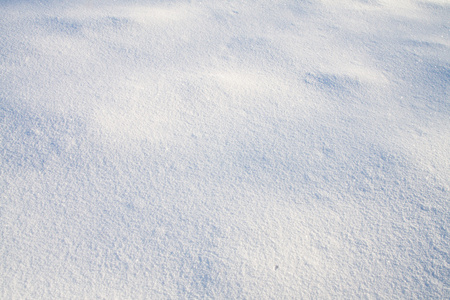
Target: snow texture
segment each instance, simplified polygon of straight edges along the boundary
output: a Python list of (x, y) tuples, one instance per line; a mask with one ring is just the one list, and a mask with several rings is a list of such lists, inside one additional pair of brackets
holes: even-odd
[(450, 299), (450, 96), (450, 4), (448, 0), (399, 0), (161, 1), (0, 1), (0, 299)]

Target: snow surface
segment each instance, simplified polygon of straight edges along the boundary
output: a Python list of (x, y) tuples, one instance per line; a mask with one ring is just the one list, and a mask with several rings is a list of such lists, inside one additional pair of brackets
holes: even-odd
[(0, 10), (0, 299), (404, 299), (450, 299), (450, 96), (450, 4), (448, 0), (184, 1), (2, 1)]

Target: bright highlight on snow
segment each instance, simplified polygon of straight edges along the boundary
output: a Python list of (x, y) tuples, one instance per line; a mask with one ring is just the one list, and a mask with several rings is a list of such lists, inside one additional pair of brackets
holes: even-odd
[(450, 299), (450, 99), (449, 2), (445, 0), (239, 1), (0, 1), (0, 299), (434, 299)]

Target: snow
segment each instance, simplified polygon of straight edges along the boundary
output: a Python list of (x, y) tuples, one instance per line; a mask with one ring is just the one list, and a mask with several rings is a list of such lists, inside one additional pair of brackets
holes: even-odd
[(0, 1), (0, 299), (445, 299), (450, 298), (450, 102), (449, 1), (443, 0), (200, 1)]

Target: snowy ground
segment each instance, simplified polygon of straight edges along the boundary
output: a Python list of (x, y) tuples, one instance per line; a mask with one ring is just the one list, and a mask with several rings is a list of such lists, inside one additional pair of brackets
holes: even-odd
[(0, 299), (198, 299), (450, 299), (450, 4), (448, 0), (184, 1), (0, 1)]

